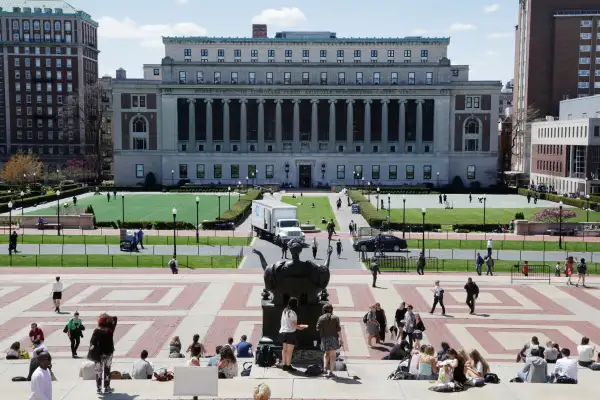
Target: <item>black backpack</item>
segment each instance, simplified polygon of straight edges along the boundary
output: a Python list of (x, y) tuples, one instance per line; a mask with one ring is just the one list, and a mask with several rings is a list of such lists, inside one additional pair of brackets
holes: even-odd
[(261, 345), (257, 352), (256, 357), (256, 364), (261, 367), (272, 367), (275, 363), (275, 358), (274, 354), (270, 345), (265, 344)]

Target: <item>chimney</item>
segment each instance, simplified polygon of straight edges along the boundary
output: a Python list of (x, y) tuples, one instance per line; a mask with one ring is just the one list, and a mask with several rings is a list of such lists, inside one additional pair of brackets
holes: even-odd
[(252, 38), (267, 38), (267, 25), (265, 24), (253, 24), (252, 27)]
[(122, 68), (119, 68), (116, 72), (116, 79), (119, 80), (126, 80), (127, 78), (126, 70)]

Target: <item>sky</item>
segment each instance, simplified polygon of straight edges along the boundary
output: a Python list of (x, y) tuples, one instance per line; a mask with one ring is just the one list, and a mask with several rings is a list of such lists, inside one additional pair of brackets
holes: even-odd
[(268, 23), (269, 36), (280, 30), (333, 31), (340, 37), (401, 37), (405, 36), (450, 37), (449, 56), (453, 64), (470, 65), (471, 80), (500, 80), (505, 82), (513, 78), (514, 36), (518, 3), (514, 0), (380, 0), (364, 3), (358, 0), (298, 0), (292, 1), (270, 0), (103, 0), (71, 0), (72, 5), (87, 12), (99, 23), (100, 73), (114, 76), (116, 69), (121, 67), (127, 70), (128, 78), (142, 77), (142, 64), (160, 62), (165, 53), (160, 36), (203, 36), (250, 37), (252, 23)]

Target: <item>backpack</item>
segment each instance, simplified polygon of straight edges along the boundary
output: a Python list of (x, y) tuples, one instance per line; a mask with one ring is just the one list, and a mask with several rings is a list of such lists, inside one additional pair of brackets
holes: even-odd
[(579, 274), (585, 274), (587, 271), (587, 265), (584, 263), (579, 263), (577, 267), (577, 270)]
[(176, 268), (176, 262), (173, 260), (172, 259), (169, 263), (169, 267), (172, 268)]
[(363, 319), (363, 323), (366, 324), (367, 324), (368, 318), (368, 313), (364, 315)]
[(245, 362), (243, 365), (243, 369), (241, 373), (239, 374), (242, 376), (250, 376), (252, 367), (252, 363), (250, 362)]
[(484, 379), (485, 383), (499, 384), (500, 382), (500, 378), (494, 373), (487, 373), (484, 375)]
[(122, 375), (121, 372), (117, 371), (112, 371), (110, 375), (110, 379), (113, 380), (120, 380), (122, 379)]
[(388, 376), (388, 380), (417, 380), (416, 376), (408, 372), (397, 369), (396, 371), (392, 373)]
[(323, 372), (323, 371), (320, 365), (316, 364), (311, 364), (306, 368), (305, 375), (308, 376), (320, 376)]
[(275, 364), (274, 355), (273, 351), (270, 345), (266, 344), (262, 344), (259, 348), (256, 354), (256, 364), (261, 367), (270, 367)]

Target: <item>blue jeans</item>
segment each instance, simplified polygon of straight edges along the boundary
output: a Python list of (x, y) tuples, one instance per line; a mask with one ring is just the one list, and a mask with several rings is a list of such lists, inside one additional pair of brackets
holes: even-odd
[[(521, 379), (523, 382), (527, 382), (527, 378), (528, 374), (527, 372), (519, 371), (517, 373), (517, 377)], [(552, 377), (550, 376), (546, 376), (546, 381), (545, 383), (551, 382), (552, 381)]]

